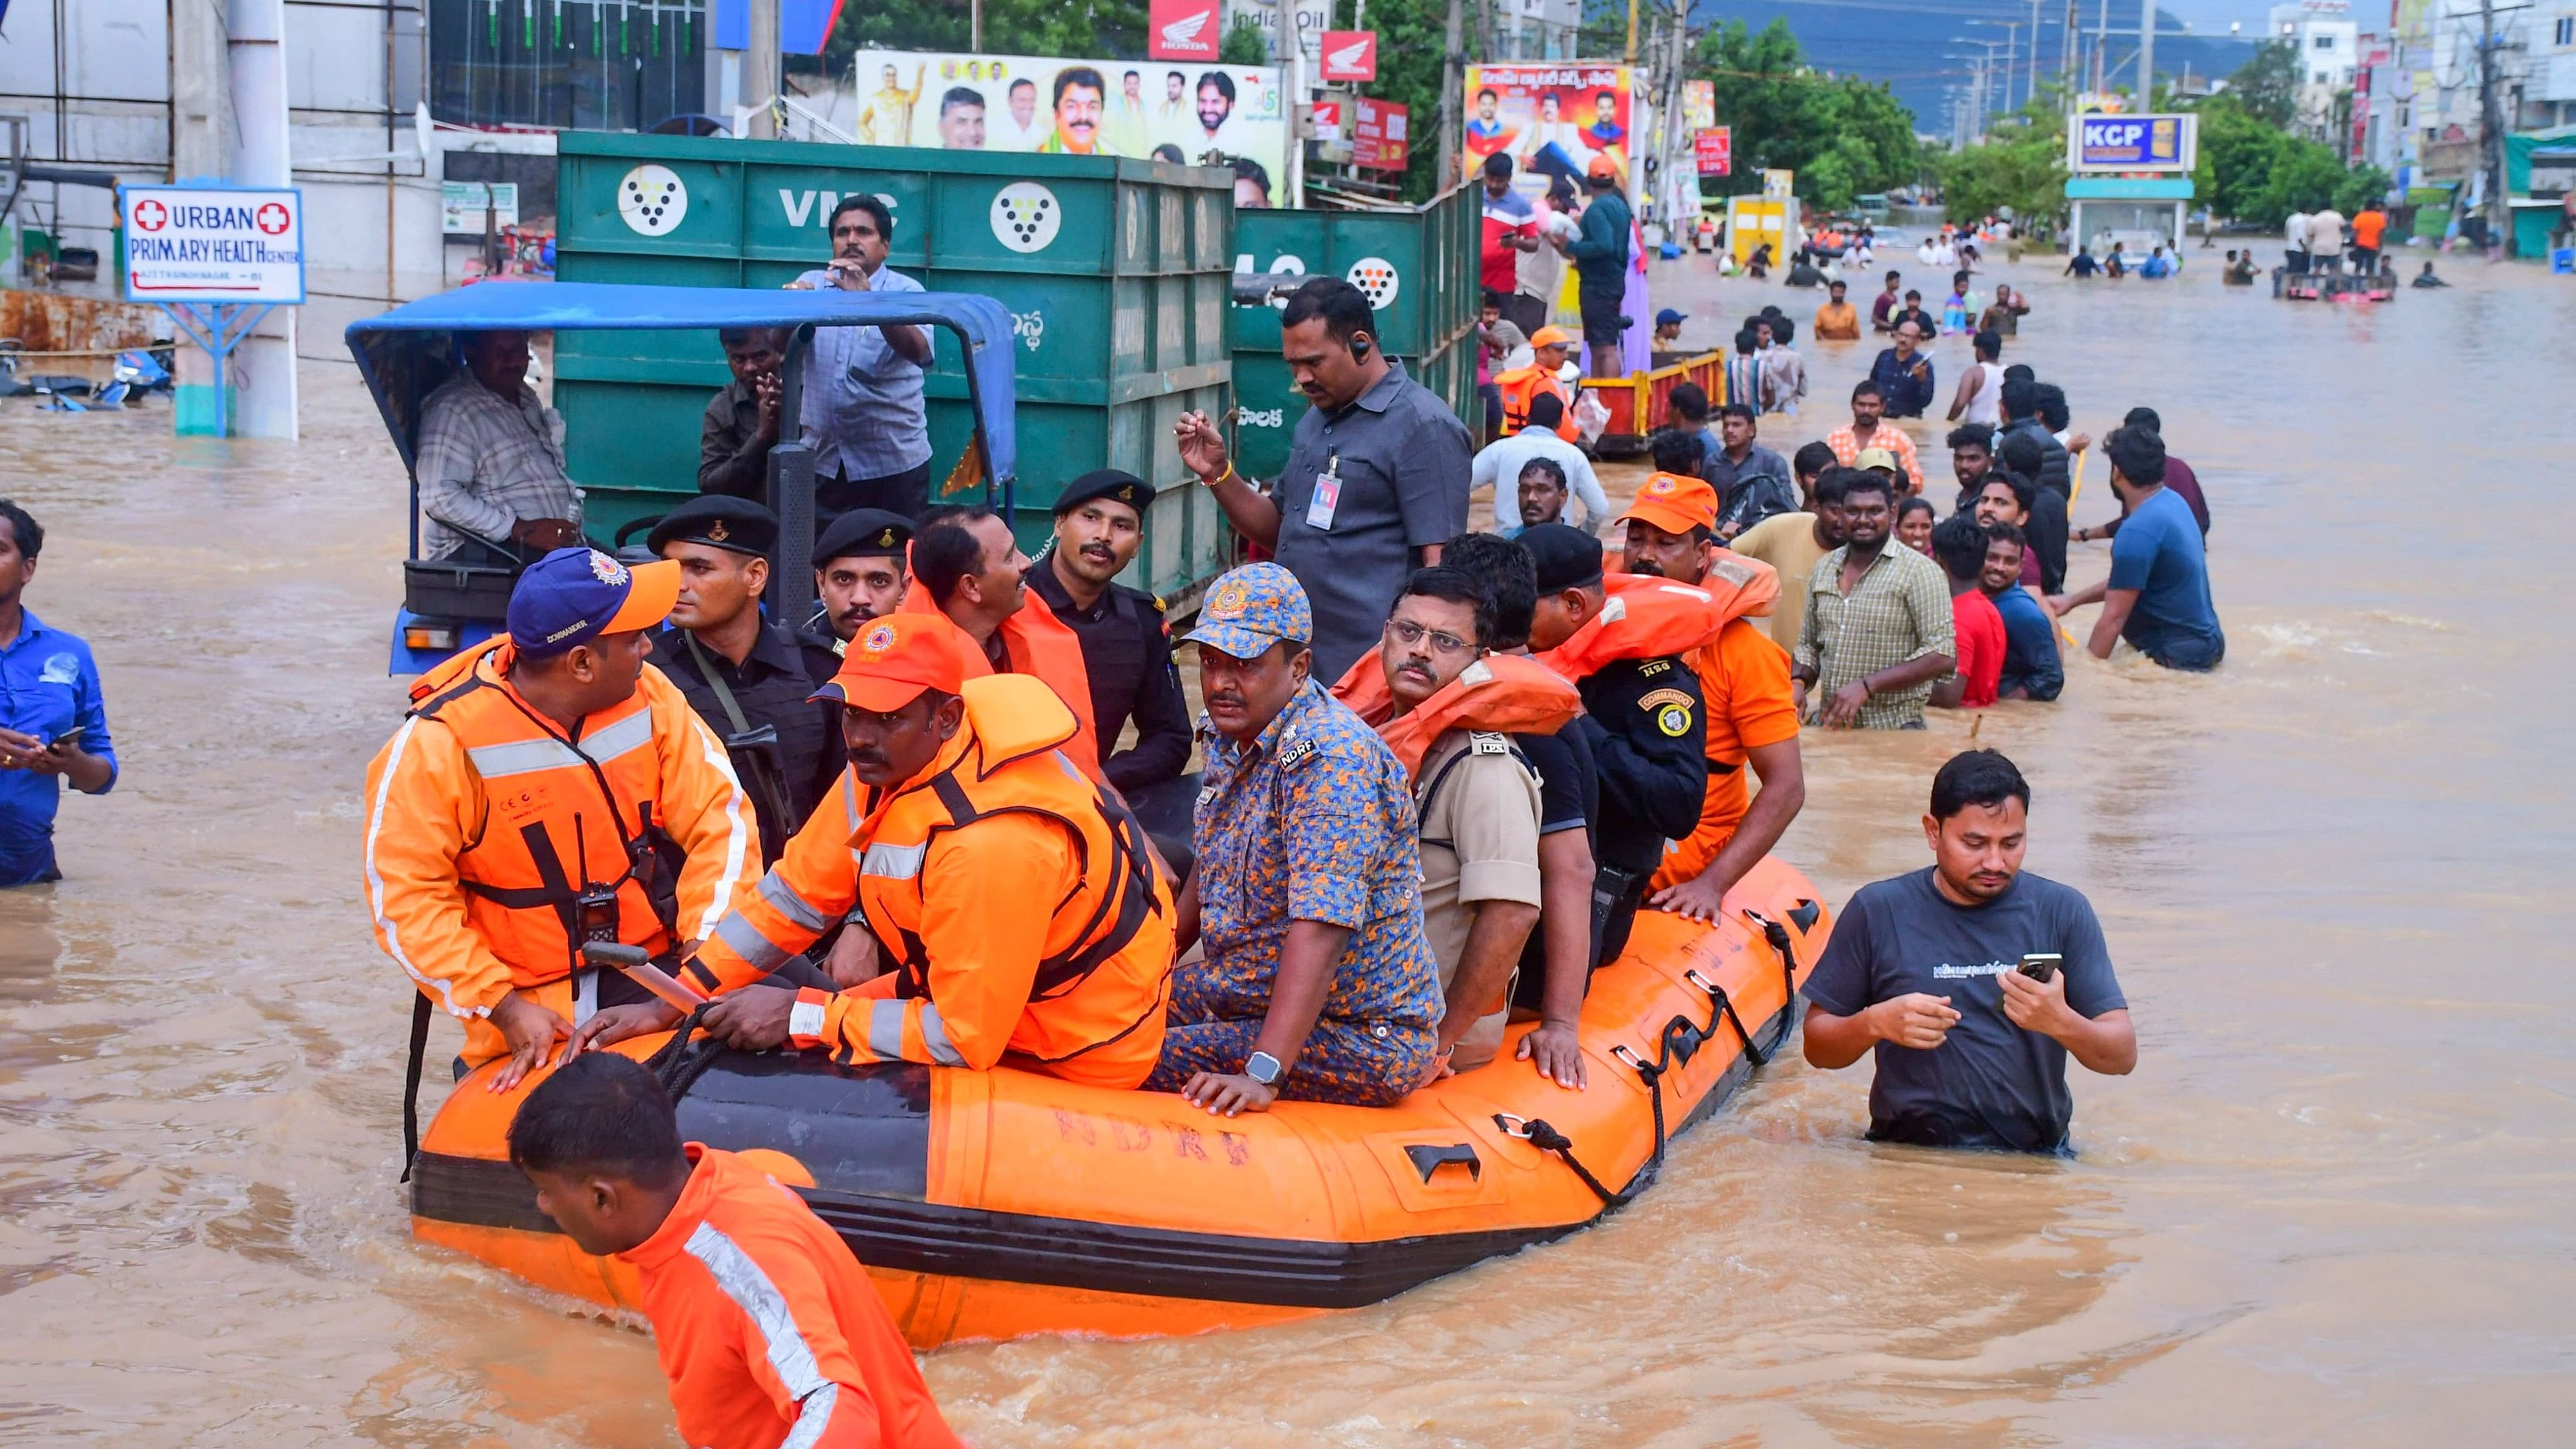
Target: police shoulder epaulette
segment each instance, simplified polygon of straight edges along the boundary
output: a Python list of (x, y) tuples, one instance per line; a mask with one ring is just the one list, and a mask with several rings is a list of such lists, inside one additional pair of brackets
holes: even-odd
[(1639, 661), (1639, 674), (1644, 677), (1652, 677), (1671, 670), (1674, 662), (1669, 658), (1660, 657)]
[(1475, 755), (1508, 755), (1513, 753), (1513, 746), (1506, 735), (1493, 732), (1473, 731), (1469, 737), (1469, 748)]

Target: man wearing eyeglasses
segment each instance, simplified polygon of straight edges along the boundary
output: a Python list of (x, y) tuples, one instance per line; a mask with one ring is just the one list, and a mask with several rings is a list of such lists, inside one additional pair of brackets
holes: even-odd
[[(1497, 629), (1496, 606), (1476, 574), (1438, 565), (1413, 573), (1385, 626), (1378, 656), (1359, 663), (1336, 693), (1375, 726), (1409, 768), (1418, 819), (1424, 934), (1439, 968), (1445, 1003), (1436, 1048), (1454, 1072), (1491, 1062), (1502, 1044), (1513, 974), (1543, 907), (1539, 850), (1542, 821), (1541, 779), (1506, 730), (1561, 728), (1580, 708), (1574, 687), (1527, 659), (1489, 656)], [(1371, 673), (1383, 680), (1383, 690), (1363, 690)]]

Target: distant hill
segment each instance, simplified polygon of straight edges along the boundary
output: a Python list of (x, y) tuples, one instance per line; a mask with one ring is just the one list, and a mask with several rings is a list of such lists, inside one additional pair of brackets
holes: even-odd
[[(1823, 68), (1889, 82), (1898, 98), (1914, 111), (1918, 130), (1944, 134), (1948, 121), (1947, 89), (1968, 83), (1968, 63), (1944, 58), (1948, 52), (1977, 53), (1986, 47), (1953, 42), (1953, 37), (1970, 36), (2001, 42), (2006, 33), (2001, 25), (1968, 25), (1969, 17), (2028, 20), (2029, 6), (2002, 0), (1974, 3), (1946, 0), (1907, 4), (1899, 0), (1697, 0), (1692, 13), (1695, 25), (1739, 19), (1757, 31), (1776, 18), (1786, 18), (1811, 63)], [(2177, 35), (2180, 22), (2169, 12), (2160, 12), (2155, 68), (2169, 82), (2181, 76), (2187, 63), (2194, 77), (2230, 74), (2250, 56), (2253, 42), (2223, 36)], [(2063, 36), (2064, 0), (2042, 0), (2040, 71), (2044, 79), (2055, 72)], [(2029, 37), (2027, 23), (2018, 36), (2013, 101), (2018, 105), (2026, 85)], [(2112, 26), (2136, 28), (2137, 5), (2123, 2), (2112, 4)], [(2114, 37), (2107, 60), (2115, 67), (2128, 60), (2135, 47), (2134, 38)], [(2086, 36), (2100, 13), (2100, 0), (2077, 0)]]

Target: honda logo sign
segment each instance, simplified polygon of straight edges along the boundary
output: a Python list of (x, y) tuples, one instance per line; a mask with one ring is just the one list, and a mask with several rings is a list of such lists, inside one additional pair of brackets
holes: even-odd
[(1370, 82), (1377, 78), (1377, 33), (1373, 31), (1327, 31), (1321, 40), (1321, 78), (1325, 83)]
[(1152, 0), (1149, 18), (1149, 58), (1157, 60), (1208, 61), (1218, 60), (1223, 22), (1221, 0)]

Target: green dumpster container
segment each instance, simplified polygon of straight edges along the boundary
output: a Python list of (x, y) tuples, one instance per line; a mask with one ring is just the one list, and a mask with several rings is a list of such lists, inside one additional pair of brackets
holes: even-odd
[[(1420, 207), (1388, 211), (1352, 212), (1249, 210), (1236, 216), (1233, 251), (1236, 271), (1344, 276), (1369, 294), (1377, 312), (1379, 346), (1478, 428), (1473, 331), (1481, 301), (1477, 273), (1480, 217), (1475, 188), (1459, 187)], [(1308, 406), (1294, 387), (1280, 353), (1278, 307), (1258, 305), (1232, 307), (1237, 465), (1250, 476), (1268, 478), (1284, 467), (1291, 433)]]
[[(1136, 160), (571, 132), (559, 138), (558, 274), (566, 280), (697, 286), (780, 286), (829, 258), (828, 216), (840, 196), (865, 192), (885, 198), (895, 222), (889, 264), (932, 290), (991, 295), (1013, 314), (1019, 455), (1016, 527), (1033, 552), (1050, 527), (1049, 505), (1073, 476), (1107, 465), (1134, 471), (1159, 489), (1130, 582), (1171, 594), (1220, 572), (1227, 540), (1220, 512), (1181, 467), (1168, 439), (1183, 410), (1225, 411), (1231, 378), (1227, 321), (1233, 216), (1230, 172)], [(698, 333), (604, 332), (565, 334), (557, 353), (556, 403), (567, 419), (567, 461), (601, 527), (668, 508), (672, 494), (694, 493), (699, 415), (729, 375), (713, 338)], [(953, 338), (942, 335), (927, 391), (935, 497), (969, 437), (968, 401)]]

